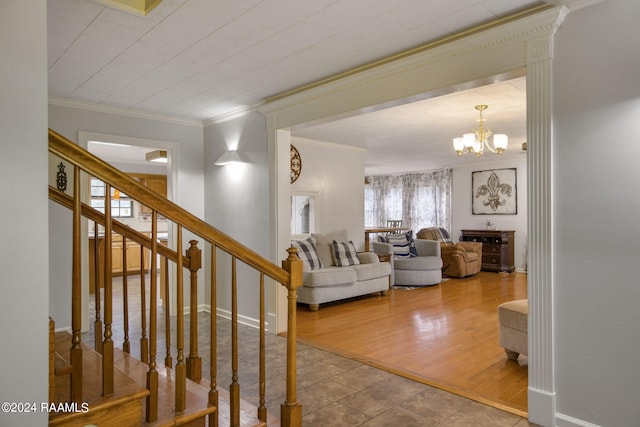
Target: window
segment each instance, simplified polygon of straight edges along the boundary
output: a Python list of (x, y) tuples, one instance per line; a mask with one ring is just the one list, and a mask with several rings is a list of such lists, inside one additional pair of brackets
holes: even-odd
[[(133, 218), (133, 200), (123, 193), (116, 189), (111, 188), (111, 216), (115, 218)], [(93, 208), (103, 213), (104, 213), (105, 203), (105, 195), (106, 187), (105, 183), (98, 179), (92, 177), (90, 180), (90, 193), (91, 197), (90, 204)]]
[(415, 231), (425, 227), (434, 226), (450, 229), (452, 173), (451, 169), (430, 172), (391, 176), (367, 176), (365, 183), (365, 226), (373, 227), (382, 226), (390, 219), (402, 219), (404, 225)]

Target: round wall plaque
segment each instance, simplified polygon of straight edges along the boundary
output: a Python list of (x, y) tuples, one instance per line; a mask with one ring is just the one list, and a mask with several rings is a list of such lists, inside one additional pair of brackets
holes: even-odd
[(292, 145), (290, 145), (290, 173), (291, 183), (294, 183), (298, 178), (301, 172), (302, 164), (301, 157), (297, 149)]

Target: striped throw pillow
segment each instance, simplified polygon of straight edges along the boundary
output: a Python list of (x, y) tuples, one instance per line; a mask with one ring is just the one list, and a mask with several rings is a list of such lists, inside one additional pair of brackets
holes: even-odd
[(310, 237), (303, 240), (293, 240), (291, 243), (293, 247), (297, 249), (297, 254), (299, 258), (303, 261), (303, 271), (315, 270), (323, 268), (323, 264), (318, 255), (313, 239)]
[(340, 242), (333, 240), (332, 244), (333, 248), (333, 253), (336, 266), (340, 267), (360, 264), (355, 247), (352, 241), (346, 242)]
[(410, 231), (405, 234), (390, 234), (385, 237), (386, 242), (392, 244), (393, 247), (394, 257), (403, 259), (412, 257), (412, 248), (413, 240), (411, 236), (412, 232)]

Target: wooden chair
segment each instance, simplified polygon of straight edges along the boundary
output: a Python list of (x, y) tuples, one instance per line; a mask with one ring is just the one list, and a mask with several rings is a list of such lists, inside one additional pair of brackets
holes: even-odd
[[(402, 220), (387, 220), (386, 225), (387, 227), (391, 227), (396, 228), (402, 227)], [(400, 231), (395, 231), (392, 233), (389, 234), (398, 234), (402, 232)]]

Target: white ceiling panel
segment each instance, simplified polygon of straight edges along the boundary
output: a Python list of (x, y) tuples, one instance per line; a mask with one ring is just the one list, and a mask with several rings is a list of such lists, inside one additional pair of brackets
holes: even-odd
[[(164, 0), (146, 16), (140, 17), (87, 0), (48, 0), (48, 37), (49, 91), (51, 96), (201, 120), (232, 113), (259, 103), (268, 97), (414, 47), (545, 2), (538, 0), (239, 0)], [(386, 110), (387, 117), (361, 118), (342, 127), (340, 123), (301, 130), (301, 136), (334, 142), (369, 147), (367, 166), (395, 159), (405, 168), (417, 167), (400, 157), (415, 154), (410, 150), (428, 143), (450, 144), (451, 130), (433, 130), (422, 106), (404, 107), (401, 114)], [(523, 104), (524, 84), (516, 80), (515, 87), (500, 85), (500, 92), (473, 92), (491, 105), (486, 115), (500, 125), (500, 111), (505, 118), (516, 115), (513, 104)], [(442, 104), (437, 107), (443, 113), (460, 114), (458, 124), (474, 120), (473, 95), (445, 97), (448, 103), (463, 102), (459, 109)], [(420, 165), (427, 165), (438, 156), (434, 149), (428, 160), (421, 161)], [(523, 118), (514, 119), (519, 127)]]

